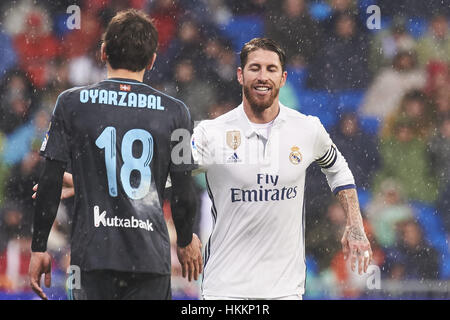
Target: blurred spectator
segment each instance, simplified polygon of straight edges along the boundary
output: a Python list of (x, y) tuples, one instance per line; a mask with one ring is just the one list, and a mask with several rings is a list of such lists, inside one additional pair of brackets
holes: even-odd
[(102, 27), (105, 28), (114, 15), (118, 12), (129, 8), (144, 9), (147, 1), (145, 0), (84, 0), (83, 7), (88, 10), (94, 15), (99, 16), (101, 20)]
[[(45, 96), (46, 91), (52, 91), (61, 93), (61, 92), (66, 90), (66, 88), (71, 87), (70, 78), (69, 61), (59, 58), (58, 59), (54, 59), (50, 65), (50, 73), (52, 76), (52, 80), (48, 83), (47, 90), (43, 91)], [(81, 72), (81, 70), (77, 70), (77, 72)]]
[(31, 238), (30, 233), (23, 232), (22, 219), (24, 214), (17, 206), (9, 206), (2, 209), (0, 220), (0, 290), (14, 291), (25, 290), (29, 290), (27, 278), (28, 272), (28, 268), (31, 252), (30, 254)]
[(155, 64), (155, 68), (159, 74), (155, 75), (160, 79), (158, 81), (174, 81), (174, 75), (172, 71), (175, 64), (180, 61), (189, 59), (195, 67), (194, 72), (197, 76), (201, 75), (203, 70), (203, 62), (204, 58), (203, 53), (203, 38), (199, 28), (194, 20), (190, 18), (186, 18), (178, 22), (177, 37), (170, 42), (164, 56), (156, 60)]
[(31, 229), (30, 220), (23, 211), (21, 207), (17, 204), (13, 202), (8, 202), (0, 209), (0, 253), (5, 250), (10, 240), (17, 238), (31, 236)]
[(49, 114), (44, 110), (39, 110), (34, 116), (33, 120), (26, 123), (21, 126), (8, 136), (5, 142), (2, 159), (7, 165), (13, 165), (22, 161), (32, 148), (39, 149), (41, 143), (45, 133), (48, 128), (49, 120)]
[(51, 59), (57, 57), (60, 53), (59, 43), (52, 33), (47, 31), (48, 27), (45, 27), (44, 24), (49, 22), (47, 17), (39, 11), (33, 11), (27, 16), (24, 22), (26, 26), (24, 32), (17, 35), (13, 39), (15, 49), (18, 55), (19, 65), (28, 75), (34, 86), (41, 88), (45, 86), (50, 79), (49, 70), (48, 70)]
[[(229, 103), (231, 102), (224, 101), (226, 102), (219, 102), (215, 104), (214, 104), (209, 108), (208, 115), (208, 119), (214, 119), (227, 112), (232, 110), (233, 109), (238, 105), (234, 104)], [(205, 187), (206, 189), (206, 184)]]
[(10, 36), (3, 31), (5, 30), (0, 30), (0, 56), (2, 57), (0, 60), (0, 81), (1, 81), (3, 77), (7, 72), (10, 69), (16, 64), (17, 57), (14, 49), (13, 46)]
[(234, 107), (241, 103), (241, 87), (237, 80), (236, 70), (237, 70), (237, 54), (232, 50), (231, 45), (228, 41), (223, 40), (221, 41), (211, 39), (207, 41), (204, 50), (204, 54), (206, 58), (203, 63), (205, 67), (203, 71), (202, 79), (214, 88), (217, 98), (218, 103)]
[(284, 0), (276, 12), (271, 12), (266, 15), (266, 33), (268, 37), (273, 39), (279, 43), (285, 50), (288, 58), (287, 64), (304, 66), (312, 61), (312, 59), (321, 46), (321, 32), (316, 21), (312, 20), (308, 12), (306, 0)]
[(450, 112), (450, 82), (443, 87), (438, 89), (434, 94), (432, 98), (432, 99), (434, 103), (434, 110), (436, 113), (436, 118), (439, 118), (446, 115), (446, 114)]
[(370, 189), (373, 173), (378, 169), (379, 163), (379, 156), (377, 146), (377, 142), (374, 137), (361, 130), (359, 123), (359, 119), (355, 113), (344, 113), (341, 118), (337, 126), (330, 133), (333, 141), (344, 156), (354, 176), (356, 185), (359, 188), (366, 190)]
[[(3, 204), (4, 200), (4, 191), (7, 179), (8, 179), (9, 175), (9, 167), (2, 161), (0, 161), (0, 208)], [(3, 150), (3, 146), (5, 139), (5, 138), (1, 131), (0, 132), (0, 159), (2, 156)]]
[(249, 0), (245, 1), (237, 0), (224, 0), (227, 5), (231, 8), (232, 13), (236, 15), (243, 15), (262, 14), (264, 13), (268, 4), (269, 0)]
[(387, 178), (381, 182), (379, 192), (376, 192), (374, 197), (367, 207), (366, 211), (367, 215), (366, 215), (372, 227), (373, 234), (378, 244), (384, 248), (390, 248), (394, 246), (396, 241), (396, 230), (395, 225), (399, 222), (413, 218), (414, 214), (411, 208), (406, 203), (403, 193), (402, 187), (391, 178)]
[(360, 33), (356, 27), (356, 17), (348, 14), (342, 14), (336, 19), (334, 35), (325, 40), (325, 44), (321, 51), (317, 53), (317, 59), (312, 63), (310, 72), (309, 87), (316, 89), (325, 89), (331, 91), (350, 89), (360, 89), (366, 87), (369, 79), (368, 75), (367, 58), (367, 40), (364, 35)]
[(229, 22), (232, 17), (232, 15), (231, 8), (228, 7), (226, 1), (220, 0), (208, 0), (210, 1), (205, 1), (207, 13), (209, 14), (207, 15), (210, 19), (210, 21), (217, 25), (225, 25)]
[(80, 29), (74, 29), (64, 35), (61, 42), (62, 46), (62, 51), (64, 58), (68, 60), (85, 55), (89, 49), (96, 45), (100, 48), (100, 41), (102, 33), (101, 25), (97, 16), (91, 10), (81, 10), (81, 18), (80, 16), (81, 24)]
[[(91, 65), (89, 69), (85, 69), (86, 66), (81, 63), (77, 63), (84, 58), (79, 57), (72, 60), (67, 60), (60, 58), (53, 60), (51, 64), (50, 72), (52, 75), (52, 81), (50, 81), (45, 90), (40, 92), (40, 110), (45, 111), (49, 114), (53, 113), (56, 101), (58, 97), (62, 92), (75, 85), (75, 84), (70, 81), (73, 79), (87, 79), (92, 76), (98, 71), (94, 65)], [(97, 80), (81, 84), (77, 82), (77, 85), (88, 85), (103, 79), (98, 77)], [(75, 65), (78, 69), (74, 69), (73, 61), (77, 61)], [(106, 67), (103, 68), (104, 76), (106, 76)]]
[(417, 67), (416, 59), (413, 53), (405, 51), (401, 51), (395, 55), (392, 67), (386, 67), (381, 70), (370, 85), (361, 108), (362, 115), (366, 116), (375, 117), (383, 122), (385, 118), (397, 108), (405, 93), (414, 89), (421, 89), (426, 84), (426, 77), (425, 72)]
[(27, 278), (30, 255), (31, 237), (31, 225), (23, 220), (28, 220), (26, 215), (18, 205), (12, 203), (4, 206), (0, 213), (0, 289), (5, 289), (11, 291), (25, 290), (29, 288)]
[(198, 79), (195, 73), (194, 65), (191, 60), (180, 60), (175, 66), (174, 71), (176, 87), (168, 89), (171, 95), (175, 96), (189, 106), (192, 118), (195, 121), (209, 118), (208, 117), (208, 108), (216, 102), (216, 95), (215, 90), (212, 85)]
[(415, 41), (411, 35), (407, 32), (404, 19), (400, 17), (395, 17), (393, 22), (390, 28), (381, 30), (377, 33), (375, 35), (370, 43), (370, 55), (369, 66), (372, 73), (375, 74), (382, 68), (392, 66), (392, 62), (394, 58), (399, 52), (412, 51), (415, 45)]
[(321, 226), (324, 214), (327, 210), (328, 206), (330, 203), (332, 194), (324, 174), (322, 172), (320, 166), (313, 162), (308, 168), (306, 172), (305, 185), (305, 195), (304, 197), (305, 211), (308, 215), (305, 223), (306, 237), (306, 248), (310, 249), (310, 243), (314, 246), (314, 242), (319, 240), (317, 236), (314, 232), (309, 232)]
[(450, 80), (449, 67), (447, 63), (437, 61), (433, 61), (427, 64), (427, 81), (425, 89), (425, 92), (431, 97), (435, 96), (441, 90), (449, 90)]
[[(214, 81), (216, 74), (216, 70), (218, 62), (217, 60), (223, 50), (229, 50), (228, 43), (225, 39), (215, 35), (206, 38), (204, 43), (202, 56), (204, 56), (203, 65), (201, 76), (206, 78), (207, 81)], [(225, 66), (226, 68), (225, 73), (231, 73), (232, 69), (235, 77), (236, 70), (235, 68), (237, 63), (235, 58), (231, 65)]]
[(68, 79), (71, 84), (67, 87), (75, 86), (79, 86), (91, 84), (95, 83), (102, 80), (106, 78), (106, 67), (100, 58), (100, 48), (97, 44), (93, 44), (89, 50), (83, 55), (67, 61), (68, 65)]
[(333, 199), (329, 196), (328, 202), (324, 213), (319, 217), (318, 221), (307, 230), (306, 237), (307, 246), (308, 250), (312, 255), (317, 263), (319, 271), (327, 269), (329, 267), (334, 256), (342, 250), (341, 241), (346, 223), (346, 216), (342, 207), (336, 199)]
[[(0, 7), (2, 14), (2, 30), (3, 30), (12, 37), (14, 37), (19, 34), (25, 32), (28, 27), (26, 23), (27, 16), (34, 12), (39, 12), (37, 13), (45, 15), (45, 8), (40, 4), (27, 0), (19, 0), (14, 2), (10, 1), (4, 1), (0, 2)], [(47, 23), (43, 25), (45, 32), (50, 32), (50, 24)]]
[(31, 237), (16, 239), (9, 241), (4, 251), (0, 253), (0, 290), (5, 290), (9, 292), (17, 292), (30, 291), (28, 276), (28, 270), (31, 254), (30, 250), (31, 242)]
[(450, 243), (450, 188), (450, 181), (447, 181), (445, 185), (441, 190), (439, 196), (436, 207), (439, 214), (442, 219), (443, 223), (447, 236), (448, 242), (446, 243)]
[(178, 9), (178, 1), (168, 0), (155, 0), (157, 1), (152, 1), (150, 5), (149, 14), (153, 21), (158, 32), (158, 51), (163, 55), (172, 41), (176, 37), (178, 21), (179, 16), (183, 13)]
[(433, 128), (434, 122), (434, 116), (432, 108), (423, 92), (416, 89), (405, 94), (397, 110), (393, 111), (385, 120), (384, 126), (382, 127), (381, 136), (385, 137), (394, 136), (394, 126), (397, 119), (406, 117), (410, 119), (416, 135), (421, 139), (427, 140)]
[(415, 124), (409, 117), (400, 117), (395, 122), (393, 129), (393, 136), (381, 139), (380, 144), (381, 168), (376, 175), (373, 188), (378, 193), (381, 186), (381, 182), (388, 178), (392, 178), (398, 182), (404, 191), (407, 200), (411, 200), (420, 201), (433, 204), (437, 197), (437, 185), (430, 168), (426, 142), (418, 136)]
[(31, 229), (32, 218), (34, 210), (34, 202), (31, 197), (33, 193), (32, 188), (38, 181), (42, 168), (42, 163), (39, 154), (40, 141), (37, 141), (30, 152), (24, 157), (22, 161), (11, 168), (10, 177), (6, 183), (5, 196), (7, 200), (20, 205), (25, 216), (22, 219), (23, 226)]
[(196, 66), (201, 66), (201, 62), (203, 58), (202, 49), (203, 51), (203, 36), (199, 27), (196, 21), (190, 18), (186, 18), (182, 20), (181, 19), (178, 29), (177, 37), (170, 44), (168, 50), (165, 56), (169, 62), (170, 61), (175, 62), (184, 59), (191, 59)]
[(401, 15), (403, 17), (414, 17), (429, 18), (439, 13), (449, 15), (450, 13), (450, 7), (445, 5), (447, 2), (440, 0), (429, 0), (425, 1), (421, 0), (377, 0), (376, 4), (380, 6), (381, 12), (387, 16)]
[(423, 37), (419, 40), (416, 48), (418, 55), (418, 60), (421, 65), (425, 65), (432, 61), (441, 61), (446, 63), (450, 63), (450, 35), (448, 22), (446, 17), (439, 14), (432, 18), (429, 32)]
[(38, 107), (38, 100), (36, 95), (33, 91), (33, 87), (23, 71), (16, 70), (11, 70), (4, 78), (0, 90), (1, 99), (0, 100), (0, 130), (6, 134), (10, 134), (12, 132), (18, 127), (28, 121), (32, 112)]
[[(430, 138), (429, 145), (430, 155), (431, 161), (430, 166), (432, 169), (436, 178), (439, 183), (440, 189), (443, 189), (450, 180), (450, 112), (444, 117), (439, 118), (439, 123), (437, 133)], [(447, 212), (450, 214), (450, 211)]]
[(439, 256), (436, 250), (427, 244), (423, 237), (423, 234), (419, 224), (412, 219), (398, 224), (399, 236), (398, 244), (391, 250), (387, 250), (385, 267), (390, 278), (397, 280), (412, 280), (439, 279)]
[[(339, 20), (342, 15), (348, 14), (357, 17), (358, 13), (358, 9), (356, 5), (357, 0), (329, 0), (331, 11), (331, 15), (321, 22), (321, 23), (325, 32), (326, 32), (327, 36), (336, 35), (336, 30), (335, 26), (338, 19)], [(355, 28), (359, 31), (363, 31), (357, 20), (355, 18), (355, 24), (356, 22)]]

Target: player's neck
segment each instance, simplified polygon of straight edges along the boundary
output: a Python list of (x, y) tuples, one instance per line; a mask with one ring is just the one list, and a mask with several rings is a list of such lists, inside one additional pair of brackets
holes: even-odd
[(266, 109), (261, 112), (256, 111), (252, 108), (250, 104), (244, 96), (243, 105), (244, 111), (246, 114), (249, 120), (253, 123), (268, 123), (272, 121), (278, 116), (279, 112), (279, 100), (275, 98), (273, 103), (270, 107)]
[(107, 69), (107, 78), (122, 78), (140, 81), (141, 82), (143, 82), (143, 79), (145, 70), (144, 70), (137, 72), (133, 72), (129, 70), (123, 69), (113, 69), (109, 67)]

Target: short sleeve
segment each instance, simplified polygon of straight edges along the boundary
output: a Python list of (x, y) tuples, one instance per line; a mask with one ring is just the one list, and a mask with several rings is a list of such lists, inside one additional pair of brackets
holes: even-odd
[(334, 194), (345, 189), (356, 188), (353, 175), (344, 157), (336, 147), (332, 141), (328, 133), (320, 122), (318, 118), (314, 117), (314, 121), (316, 121), (317, 127), (317, 133), (314, 148), (315, 162), (321, 167), (321, 171), (326, 175), (327, 181)]
[(201, 122), (198, 126), (195, 127), (191, 142), (193, 158), (196, 164), (198, 164), (200, 171), (206, 171), (206, 170), (211, 161), (210, 142), (208, 138), (208, 135), (206, 131), (205, 124), (207, 120)]
[(68, 145), (69, 137), (67, 130), (66, 124), (64, 120), (63, 112), (64, 106), (64, 96), (62, 93), (58, 98), (53, 112), (47, 133), (46, 133), (40, 150), (40, 154), (44, 157), (52, 160), (56, 160), (68, 163), (70, 162), (70, 150)]
[(330, 167), (333, 165), (336, 160), (337, 153), (336, 152), (336, 148), (333, 143), (328, 133), (325, 129), (320, 121), (317, 117), (313, 117), (315, 123), (316, 122), (317, 132), (315, 140), (314, 149), (314, 158), (317, 163), (323, 168)]
[(176, 120), (176, 128), (174, 132), (172, 132), (171, 145), (171, 151), (170, 172), (191, 171), (197, 168), (192, 157), (191, 146), (191, 139), (193, 132), (193, 122), (189, 110), (185, 104), (180, 102), (180, 107), (178, 116)]

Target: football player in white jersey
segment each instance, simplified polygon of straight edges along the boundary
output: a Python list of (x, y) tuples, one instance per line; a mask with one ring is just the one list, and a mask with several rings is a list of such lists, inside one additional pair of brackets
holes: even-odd
[(285, 52), (273, 41), (266, 38), (256, 38), (245, 44), (241, 52), (241, 66), (237, 71), (238, 82), (242, 85), (243, 101), (237, 108), (213, 120), (202, 121), (194, 130), (192, 141), (193, 156), (206, 174), (207, 188), (212, 204), (213, 229), (209, 240), (205, 247), (205, 259), (202, 293), (204, 299), (301, 299), (304, 292), (306, 267), (305, 262), (303, 201), (306, 169), (314, 161), (320, 165), (327, 178), (330, 187), (347, 213), (347, 225), (342, 239), (343, 251), (350, 256), (352, 270), (356, 269), (357, 263), (359, 273), (365, 272), (372, 257), (371, 247), (364, 230), (353, 176), (344, 158), (334, 144), (317, 117), (304, 115), (279, 103), (279, 90), (286, 83)]

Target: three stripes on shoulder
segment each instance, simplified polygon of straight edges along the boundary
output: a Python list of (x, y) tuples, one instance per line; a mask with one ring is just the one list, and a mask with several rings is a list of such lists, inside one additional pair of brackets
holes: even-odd
[(333, 145), (331, 145), (330, 149), (320, 158), (316, 160), (316, 162), (321, 168), (325, 169), (329, 168), (335, 164), (337, 158), (337, 154), (336, 147)]

